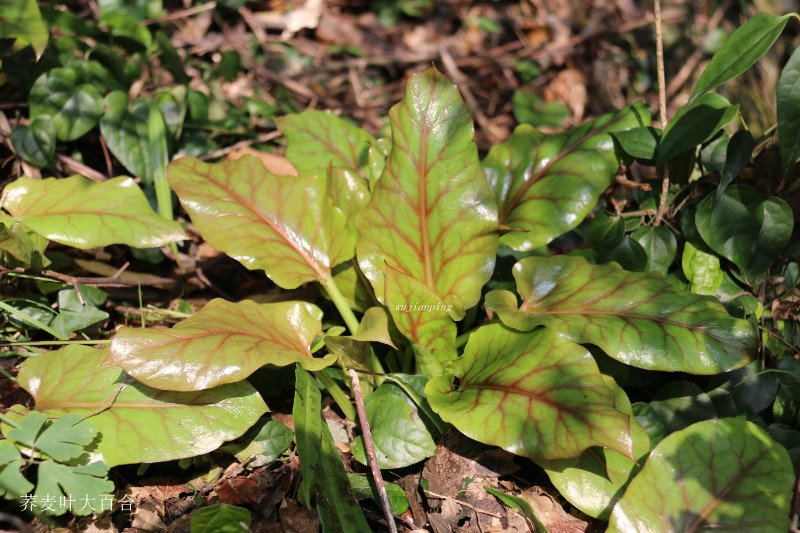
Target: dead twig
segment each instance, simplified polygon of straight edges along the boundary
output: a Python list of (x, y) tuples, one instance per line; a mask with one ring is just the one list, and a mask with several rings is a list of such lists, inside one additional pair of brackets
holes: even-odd
[(503, 515), (489, 511), (481, 509), (470, 504), (466, 502), (448, 496), (442, 495), (432, 492), (428, 490), (425, 490), (426, 495), (434, 498), (452, 501), (462, 506), (470, 509), (481, 514), (482, 514), (502, 519)]
[(0, 276), (10, 274), (23, 274), (31, 276), (37, 276), (63, 282), (73, 286), (82, 285), (100, 287), (133, 287), (141, 285), (144, 286), (156, 286), (174, 283), (174, 280), (167, 278), (156, 278), (141, 280), (130, 281), (118, 278), (124, 269), (120, 269), (118, 273), (110, 277), (83, 277), (73, 276), (46, 269), (34, 269), (21, 267), (10, 269), (0, 265)]
[[(659, 117), (662, 129), (666, 126), (667, 122), (666, 90), (662, 27), (661, 6), (660, 0), (654, 0), (654, 15), (656, 39), (657, 72), (658, 76), (659, 104)], [(658, 170), (662, 177), (662, 188), (660, 196), (658, 208), (654, 222), (654, 226), (659, 227), (667, 211), (667, 200), (669, 188), (669, 173), (668, 164)]]
[(165, 22), (177, 20), (190, 17), (199, 13), (216, 8), (217, 4), (215, 1), (211, 1), (204, 4), (186, 9), (174, 12), (164, 16), (151, 19), (146, 19), (141, 22), (144, 26)]
[(376, 487), (378, 491), (382, 508), (384, 512), (390, 532), (397, 533), (397, 529), (390, 506), (387, 493), (378, 462), (364, 404), (363, 395), (361, 391), (357, 373), (353, 369), (349, 369), (349, 374), (363, 439), (366, 453)]
[(56, 154), (56, 158), (72, 170), (93, 181), (100, 183), (106, 181), (108, 177), (86, 165), (83, 164), (64, 154)]

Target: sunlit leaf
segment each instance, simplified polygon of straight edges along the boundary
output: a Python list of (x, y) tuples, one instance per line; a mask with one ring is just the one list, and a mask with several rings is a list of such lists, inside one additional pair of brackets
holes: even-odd
[(154, 182), (153, 165), (153, 152), (148, 133), (148, 118), (152, 104), (144, 100), (138, 100), (128, 107), (128, 94), (121, 91), (115, 91), (110, 93), (105, 97), (104, 104), (106, 111), (100, 120), (100, 130), (109, 150), (133, 176), (139, 177), (146, 183), (150, 184)]
[(118, 366), (142, 383), (165, 390), (192, 391), (245, 380), (252, 372), (265, 365), (285, 366), (297, 363), (310, 370), (319, 370), (333, 364), (336, 356), (330, 355), (323, 358), (312, 358), (310, 347), (313, 339), (321, 333), (321, 312), (314, 305), (303, 302), (287, 302), (260, 304), (246, 300), (236, 304), (215, 298), (199, 312), (169, 329), (127, 327), (120, 330), (112, 342), (108, 362)]
[[(109, 468), (106, 464), (99, 462), (76, 466), (61, 464), (51, 460), (47, 460), (39, 464), (37, 472), (38, 480), (34, 496), (39, 503), (38, 511), (44, 514), (62, 515), (70, 512), (79, 516), (85, 516), (92, 515), (95, 511), (110, 510), (113, 502), (114, 483), (106, 478)], [(45, 500), (50, 501), (46, 508), (42, 504)]]
[(723, 419), (699, 422), (664, 439), (652, 452), (640, 473), (634, 478), (613, 511), (608, 532), (648, 532), (717, 530), (732, 531), (785, 532), (789, 526), (789, 511), (794, 477), (793, 468), (786, 450), (753, 423), (737, 419)]
[(713, 137), (729, 122), (737, 115), (739, 105), (731, 105), (729, 101), (719, 94), (711, 93), (700, 97), (695, 101), (680, 108), (670, 120), (663, 132), (657, 153), (656, 165), (660, 166), (695, 148), (699, 145)]
[(616, 264), (592, 265), (581, 257), (527, 257), (514, 266), (514, 275), (522, 304), (518, 309), (516, 296), (508, 291), (491, 291), (486, 298), (487, 306), (496, 311), (505, 324), (518, 330), (529, 330), (544, 324), (576, 342), (596, 345), (613, 358), (630, 365), (651, 370), (681, 371), (697, 374), (714, 374), (743, 366), (754, 356), (756, 348), (756, 332), (750, 322), (731, 317), (715, 298), (689, 293), (670, 284), (660, 274), (626, 272)]
[(0, 441), (0, 496), (7, 498), (18, 498), (29, 493), (34, 489), (34, 485), (29, 482), (22, 474), (19, 470), (26, 464), (26, 460), (22, 457), (18, 448), (10, 440), (4, 439)]
[(40, 180), (27, 178), (19, 178), (4, 189), (2, 205), (15, 219), (46, 238), (59, 243), (82, 249), (96, 248), (112, 244), (123, 244), (140, 248), (156, 247), (186, 238), (181, 226), (176, 222), (166, 220), (155, 213), (137, 184), (131, 178), (119, 177), (98, 184), (81, 176), (74, 176), (69, 178)]
[(4, 222), (0, 222), (0, 260), (5, 266), (10, 267), (20, 266), (32, 268), (43, 268), (51, 262), (45, 257), (44, 253), (49, 243), (47, 239), (34, 232), (22, 224), (12, 222), (8, 225)]
[(48, 30), (42, 18), (37, 2), (33, 0), (4, 0), (0, 5), (0, 37), (15, 39), (15, 46), (18, 48), (30, 44), (34, 50), (37, 59), (41, 57), (47, 45), (49, 35)]
[(97, 435), (97, 430), (88, 424), (81, 424), (83, 417), (76, 414), (67, 414), (53, 421), (48, 420), (48, 416), (40, 411), (32, 411), (17, 422), (17, 426), (8, 432), (7, 437), (20, 445), (45, 455), (57, 461), (64, 462), (74, 459), (82, 455), (86, 447), (91, 444)]
[(373, 307), (366, 310), (361, 320), (356, 334), (347, 336), (325, 336), (325, 343), (330, 352), (345, 358), (347, 367), (367, 369), (366, 360), (370, 342), (376, 342), (396, 348), (390, 336), (387, 312), (382, 307)]
[(606, 446), (631, 456), (630, 417), (616, 409), (614, 393), (606, 386), (594, 360), (587, 350), (545, 327), (526, 333), (514, 332), (497, 323), (479, 329), (471, 335), (462, 356), (452, 364), (448, 373), (430, 380), (425, 390), (430, 405), (440, 416), (470, 438), (506, 449), (510, 452), (537, 460), (575, 457), (591, 446)]
[(246, 533), (250, 530), (251, 518), (250, 512), (245, 508), (223, 503), (212, 505), (198, 509), (192, 516), (190, 531), (192, 533)]
[(501, 236), (500, 243), (519, 251), (527, 251), (546, 244), (579, 224), (595, 206), (600, 195), (610, 185), (618, 167), (611, 132), (618, 132), (649, 124), (650, 112), (644, 105), (636, 105), (605, 116), (558, 134), (545, 134), (527, 125), (520, 125), (506, 141), (493, 147), (483, 162), (484, 169), (497, 201), (500, 223), (515, 230)]
[(269, 172), (256, 157), (246, 156), (236, 160), (229, 160), (213, 165), (188, 157), (173, 162), (168, 169), (169, 181), (198, 230), (210, 245), (236, 259), (250, 269), (263, 269), (270, 278), (283, 288), (291, 289), (309, 281), (323, 281), (329, 279), (334, 266), (353, 257), (356, 238), (345, 229), (346, 221), (341, 212), (334, 208), (326, 191), (326, 180), (322, 177), (278, 176)]
[(690, 242), (685, 242), (682, 257), (682, 270), (687, 279), (690, 283), (690, 289), (692, 293), (707, 295), (714, 295), (721, 284), (723, 280), (723, 273), (720, 267), (720, 263), (719, 259), (716, 255), (707, 253), (694, 247)]
[(102, 436), (92, 459), (101, 459), (110, 466), (122, 464), (158, 462), (205, 454), (244, 433), (268, 409), (258, 394), (246, 381), (197, 392), (176, 393), (153, 389), (134, 381), (117, 367), (103, 364), (108, 352), (83, 346), (72, 345), (25, 361), (19, 374), (19, 383), (35, 398), (37, 410), (49, 416), (80, 415), (87, 418)]
[(481, 288), (493, 271), (497, 239), (496, 207), (479, 163), (470, 113), (454, 85), (435, 69), (429, 69), (409, 78), (405, 98), (390, 111), (393, 147), (367, 207), (356, 220), (359, 232), (358, 255), (359, 265), (371, 283), (379, 300), (384, 301), (385, 267), (389, 266), (405, 273), (425, 286), (436, 298), (436, 302), (419, 302), (428, 304), (441, 303), (453, 305), (458, 313), (476, 304), (481, 296)]
[(29, 100), (31, 119), (51, 117), (58, 139), (64, 141), (74, 140), (82, 136), (95, 127), (103, 112), (102, 96), (94, 86), (85, 82), (79, 72), (71, 68), (55, 68), (48, 71), (37, 79), (30, 91)]

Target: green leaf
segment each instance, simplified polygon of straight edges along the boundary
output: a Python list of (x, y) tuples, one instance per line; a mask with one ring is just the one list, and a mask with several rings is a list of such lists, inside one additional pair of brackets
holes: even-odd
[(155, 247), (187, 238), (178, 222), (164, 220), (153, 211), (141, 190), (132, 179), (123, 177), (114, 178), (101, 183), (95, 183), (81, 176), (74, 176), (69, 178), (39, 180), (22, 177), (8, 185), (3, 192), (2, 208), (6, 209), (14, 218), (39, 234), (58, 243), (82, 249), (88, 249), (114, 244), (121, 244), (141, 248)]
[(756, 350), (756, 332), (750, 322), (731, 317), (715, 298), (688, 293), (672, 285), (660, 274), (627, 272), (614, 264), (592, 265), (582, 258), (562, 256), (558, 257), (529, 257), (514, 265), (514, 275), (522, 304), (518, 309), (515, 295), (507, 291), (491, 291), (486, 298), (487, 307), (497, 312), (503, 323), (516, 329), (527, 331), (544, 324), (576, 342), (596, 345), (611, 357), (629, 365), (652, 370), (680, 371), (698, 374), (713, 374), (740, 367), (750, 361)]
[(4, 0), (0, 5), (0, 38), (10, 38), (15, 39), (15, 47), (20, 48), (26, 45), (31, 45), (36, 55), (37, 60), (41, 57), (47, 45), (49, 34), (42, 17), (36, 0)]
[[(347, 476), (351, 487), (354, 493), (359, 500), (363, 500), (369, 498), (379, 505), (381, 501), (377, 490), (373, 482), (368, 476), (348, 473)], [(385, 486), (391, 511), (393, 515), (400, 516), (408, 510), (409, 506), (408, 501), (403, 488), (395, 483), (386, 482)]]
[(497, 223), (496, 208), (479, 163), (471, 116), (455, 86), (436, 70), (432, 68), (410, 77), (404, 99), (389, 111), (393, 145), (382, 174), (375, 187), (369, 204), (356, 220), (359, 233), (358, 254), (359, 265), (371, 283), (379, 300), (384, 303), (385, 266), (395, 268), (423, 284), (436, 298), (436, 303), (454, 305), (456, 315), (478, 303), (483, 285), (492, 275), (497, 241)]
[(794, 477), (792, 465), (785, 449), (774, 441), (761, 429), (750, 422), (736, 419), (720, 419), (700, 422), (667, 437), (653, 450), (640, 473), (635, 477), (613, 511), (608, 532), (648, 532), (712, 530), (774, 532), (784, 533), (789, 527), (789, 511)]
[(368, 161), (368, 152), (371, 144), (375, 139), (370, 133), (331, 113), (310, 109), (298, 114), (289, 115), (275, 119), (278, 127), (287, 139), (286, 156), (301, 175), (322, 174), (327, 172), (330, 167), (344, 169), (366, 179), (365, 172)]
[(263, 466), (276, 460), (287, 450), (293, 439), (293, 433), (288, 427), (274, 419), (269, 419), (262, 425), (257, 425), (252, 428), (240, 438), (220, 448), (220, 451), (226, 451), (232, 453), (241, 463), (255, 455), (255, 460), (249, 463), (253, 467)]
[(546, 244), (579, 224), (593, 209), (601, 193), (608, 188), (618, 168), (611, 133), (648, 125), (650, 120), (649, 110), (642, 105), (636, 105), (573, 128), (563, 133), (547, 135), (527, 125), (517, 127), (511, 137), (502, 143), (493, 147), (483, 162), (484, 171), (497, 200), (500, 224), (514, 230), (501, 236), (500, 243), (518, 251), (528, 251)]
[(663, 226), (654, 227), (650, 226), (643, 226), (632, 233), (631, 237), (639, 243), (645, 251), (647, 255), (647, 260), (646, 271), (657, 272), (666, 275), (671, 265), (675, 258), (677, 250), (677, 242), (675, 236), (667, 227)]
[(782, 16), (772, 16), (765, 13), (759, 13), (736, 30), (713, 57), (699, 78), (691, 94), (690, 102), (694, 101), (704, 94), (748, 70), (772, 45), (782, 32), (790, 17), (798, 18), (796, 14), (789, 14)]
[(106, 293), (97, 288), (83, 286), (79, 297), (75, 289), (62, 289), (58, 294), (59, 314), (50, 322), (50, 327), (64, 336), (68, 337), (71, 333), (85, 328), (109, 317), (108, 313), (95, 307), (101, 305), (106, 301)]
[(151, 184), (154, 180), (154, 157), (148, 133), (148, 118), (152, 104), (144, 100), (137, 100), (128, 108), (128, 94), (119, 90), (110, 93), (105, 97), (104, 104), (106, 112), (100, 120), (100, 131), (110, 151), (131, 174), (142, 179), (144, 183)]
[(336, 356), (328, 355), (323, 358), (313, 358), (309, 347), (315, 337), (321, 333), (321, 312), (314, 305), (303, 302), (287, 302), (260, 304), (247, 300), (237, 303), (214, 298), (200, 312), (168, 329), (145, 329), (129, 327), (121, 329), (112, 341), (108, 362), (122, 368), (137, 380), (150, 386), (166, 390), (185, 391), (207, 389), (224, 384), (242, 381), (259, 368), (267, 364), (285, 366), (298, 363), (312, 372), (334, 364)]
[(246, 533), (250, 530), (251, 518), (250, 512), (246, 508), (220, 503), (198, 509), (192, 516), (190, 528), (190, 533)]
[[(432, 437), (414, 404), (397, 385), (390, 383), (383, 383), (365, 400), (365, 407), (380, 469), (392, 469), (401, 468), (418, 463), (434, 454), (436, 447)], [(362, 437), (357, 437), (352, 448), (354, 458), (362, 464), (368, 464)]]
[(498, 323), (479, 328), (471, 335), (462, 356), (450, 368), (450, 373), (430, 379), (425, 389), (430, 406), (445, 420), (469, 437), (484, 443), (501, 447), (512, 453), (537, 460), (575, 457), (591, 446), (606, 446), (631, 456), (630, 417), (614, 408), (614, 393), (606, 386), (594, 360), (588, 351), (551, 330), (542, 328), (526, 333), (513, 332)]
[(633, 410), (625, 392), (611, 377), (603, 376), (604, 382), (614, 392), (616, 409), (630, 416), (633, 455), (635, 460), (609, 448), (592, 447), (586, 450), (577, 458), (563, 459), (538, 462), (544, 468), (552, 483), (563, 497), (587, 515), (607, 521), (614, 505), (624, 492), (624, 488), (643, 463), (642, 458), (650, 452), (650, 440), (644, 429), (633, 417)]
[(315, 505), (319, 513), (323, 531), (344, 531), (356, 533), (363, 532), (368, 533), (370, 529), (353, 493), (340, 456), (327, 425), (323, 422), (321, 414), (321, 397), (319, 389), (313, 377), (300, 367), (296, 366), (296, 385), (293, 409), (297, 448), (301, 461), (303, 481), (298, 494), (299, 501), (308, 508), (312, 504), (312, 495), (316, 497)]
[(650, 442), (654, 445), (670, 434), (687, 427), (694, 423), (718, 417), (717, 411), (710, 397), (692, 382), (678, 381), (669, 384), (661, 388), (649, 404), (634, 404), (633, 409), (637, 420), (645, 430), (650, 438)]
[(103, 104), (102, 97), (92, 85), (84, 83), (77, 71), (70, 68), (55, 68), (48, 71), (37, 79), (30, 91), (29, 100), (31, 120), (51, 116), (58, 139), (64, 141), (76, 140), (94, 128), (103, 113)]
[(785, 65), (778, 80), (777, 93), (777, 121), (779, 150), (784, 169), (784, 174), (788, 173), (800, 157), (800, 48), (796, 48)]
[(355, 335), (345, 336), (336, 336), (326, 335), (325, 343), (330, 352), (344, 358), (345, 366), (349, 368), (356, 368), (367, 369), (366, 360), (370, 342), (377, 342), (396, 348), (390, 336), (388, 318), (386, 310), (380, 307), (373, 307), (366, 310), (360, 322), (358, 331)]
[(22, 474), (20, 470), (26, 463), (17, 447), (9, 440), (4, 439), (0, 441), (0, 495), (6, 499), (19, 498), (29, 493), (34, 489), (34, 485), (29, 482)]
[(722, 127), (733, 119), (738, 112), (739, 106), (730, 104), (728, 100), (717, 94), (708, 94), (700, 97), (695, 101), (680, 108), (666, 126), (662, 135), (656, 159), (656, 165), (661, 166), (714, 137)]
[(748, 278), (761, 279), (788, 242), (793, 230), (793, 215), (790, 206), (780, 198), (772, 196), (764, 200), (752, 187), (745, 185), (734, 185), (727, 188), (722, 195), (710, 194), (699, 204), (695, 219), (698, 231), (709, 247), (738, 266)]
[(385, 297), (387, 308), (392, 316), (397, 329), (411, 341), (416, 357), (416, 366), (419, 373), (429, 376), (439, 375), (443, 365), (456, 358), (456, 327), (448, 312), (452, 312), (452, 305), (444, 303), (438, 296), (417, 280), (387, 265), (385, 272)]
[(721, 171), (720, 182), (717, 192), (718, 199), (722, 195), (734, 178), (737, 177), (750, 161), (752, 153), (755, 147), (755, 142), (750, 132), (746, 130), (742, 130), (735, 133), (730, 139), (727, 145), (725, 163)]
[(624, 269), (630, 271), (646, 271), (648, 260), (647, 252), (639, 242), (635, 240), (628, 235), (623, 235), (622, 237), (611, 239), (603, 243), (603, 246), (599, 249), (597, 259), (599, 263), (607, 263), (613, 261), (617, 262)]
[(654, 127), (646, 126), (641, 126), (635, 128), (611, 133), (612, 138), (616, 141), (622, 151), (626, 154), (635, 159), (647, 162), (654, 161), (661, 132)]
[(355, 232), (355, 223), (357, 215), (365, 208), (369, 201), (370, 197), (369, 187), (367, 181), (363, 178), (346, 169), (336, 168), (331, 168), (328, 172), (328, 191), (334, 205), (342, 211), (346, 218), (348, 227), (351, 231)]
[(18, 125), (12, 129), (10, 138), (15, 151), (25, 161), (38, 167), (53, 167), (55, 163), (56, 133), (52, 120), (48, 117), (41, 117), (31, 121), (29, 126)]
[(22, 224), (14, 223), (8, 225), (0, 221), (0, 261), (6, 266), (11, 268), (18, 266), (33, 268), (44, 268), (51, 262), (45, 257), (44, 253), (49, 243), (47, 239), (34, 232)]
[(17, 422), (17, 426), (8, 432), (8, 438), (20, 445), (45, 455), (59, 462), (65, 462), (80, 457), (84, 452), (86, 447), (92, 443), (97, 435), (97, 430), (89, 424), (85, 424), (81, 415), (67, 414), (54, 421), (49, 421), (47, 416), (39, 411), (32, 411)]
[[(70, 512), (79, 516), (87, 516), (103, 509), (107, 510), (111, 507), (108, 503), (113, 501), (114, 483), (106, 478), (109, 467), (101, 462), (95, 462), (87, 465), (75, 466), (60, 464), (47, 459), (38, 465), (38, 480), (34, 496), (39, 503), (39, 511), (46, 514), (61, 515)], [(52, 505), (47, 509), (41, 504), (45, 501), (49, 501)]]
[(504, 493), (490, 486), (484, 486), (485, 490), (497, 498), (508, 507), (516, 509), (522, 512), (532, 526), (533, 533), (549, 533), (548, 529), (536, 516), (531, 504), (523, 498), (513, 495)]
[(722, 283), (724, 277), (720, 265), (719, 258), (715, 255), (706, 253), (694, 247), (688, 240), (684, 245), (682, 257), (682, 269), (684, 274), (691, 285), (690, 289), (692, 293), (707, 295), (714, 295)]
[(238, 437), (268, 410), (263, 400), (246, 381), (197, 392), (176, 393), (153, 389), (132, 380), (117, 367), (103, 364), (108, 352), (83, 346), (72, 345), (25, 361), (18, 376), (19, 384), (34, 396), (38, 410), (49, 416), (62, 416), (70, 413), (86, 417), (102, 436), (95, 456), (110, 465), (164, 461), (199, 455), (213, 451), (224, 442)]
[(193, 158), (183, 158), (170, 164), (168, 171), (169, 181), (198, 230), (209, 244), (233, 257), (250, 269), (263, 269), (274, 282), (285, 289), (291, 289), (309, 281), (322, 281), (330, 279), (332, 267), (353, 257), (355, 239), (345, 228), (346, 221), (342, 213), (333, 207), (326, 191), (325, 177), (306, 177), (278, 176), (266, 170), (258, 158), (246, 156), (239, 159), (210, 165)]

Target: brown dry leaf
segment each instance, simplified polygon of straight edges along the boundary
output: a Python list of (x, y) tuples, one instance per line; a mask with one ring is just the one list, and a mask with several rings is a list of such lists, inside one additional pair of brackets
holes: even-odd
[(293, 500), (285, 499), (282, 503), (279, 512), (279, 516), (280, 522), (286, 533), (305, 533), (319, 530), (319, 520), (318, 513), (314, 510), (306, 509)]
[(551, 102), (555, 101), (563, 103), (570, 109), (574, 122), (579, 122), (582, 120), (588, 99), (588, 95), (583, 74), (579, 70), (572, 68), (568, 68), (559, 72), (551, 82), (543, 89), (543, 98), (545, 102)]
[(253, 479), (248, 477), (239, 477), (222, 480), (218, 489), (220, 502), (232, 505), (241, 505), (253, 503), (257, 503), (262, 498), (263, 493), (257, 482)]
[(210, 26), (212, 22), (212, 11), (206, 11), (185, 20), (179, 30), (172, 35), (171, 42), (177, 48), (184, 46), (193, 46), (201, 43), (206, 38)]
[(288, 160), (283, 156), (258, 150), (248, 146), (244, 146), (231, 152), (227, 155), (227, 159), (238, 159), (246, 155), (254, 156), (260, 159), (268, 171), (281, 176), (299, 176), (298, 172)]
[(155, 512), (138, 506), (137, 508), (132, 514), (132, 527), (137, 531), (147, 531), (160, 532), (166, 529), (166, 525)]
[(548, 493), (543, 489), (539, 487), (530, 487), (519, 495), (528, 502), (533, 509), (535, 516), (548, 528), (551, 533), (584, 533), (589, 529), (590, 524), (567, 513), (559, 503)]

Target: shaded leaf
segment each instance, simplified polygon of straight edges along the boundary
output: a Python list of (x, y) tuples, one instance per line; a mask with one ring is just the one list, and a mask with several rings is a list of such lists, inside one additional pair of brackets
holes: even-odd
[(593, 358), (584, 348), (562, 337), (550, 329), (541, 328), (529, 333), (519, 333), (494, 324), (482, 327), (471, 335), (462, 356), (449, 368), (451, 373), (430, 379), (425, 390), (430, 405), (442, 418), (471, 438), (535, 460), (575, 457), (591, 446), (607, 446), (629, 456), (631, 452), (630, 417), (616, 410), (614, 394), (605, 384)]
[(612, 138), (616, 141), (623, 153), (633, 158), (647, 162), (654, 160), (659, 142), (661, 132), (654, 127), (646, 126), (642, 126), (634, 128), (611, 133)]
[(54, 166), (55, 162), (56, 135), (52, 120), (48, 117), (41, 117), (31, 121), (29, 126), (17, 125), (12, 129), (10, 138), (15, 151), (24, 161), (39, 167)]
[(779, 150), (785, 174), (793, 167), (800, 155), (800, 48), (796, 48), (785, 65), (778, 81), (776, 103), (777, 101), (777, 121)]
[(21, 178), (8, 185), (3, 192), (2, 207), (11, 213), (14, 218), (46, 238), (59, 243), (82, 249), (96, 248), (112, 244), (122, 244), (142, 248), (155, 247), (187, 238), (178, 222), (164, 220), (153, 211), (138, 185), (131, 178), (119, 177), (98, 184), (79, 175), (67, 178), (42, 180), (26, 178)]
[(46, 460), (39, 464), (37, 472), (38, 479), (34, 497), (39, 502), (49, 501), (51, 505), (47, 508), (40, 503), (38, 511), (45, 514), (62, 515), (69, 512), (79, 516), (87, 516), (103, 509), (102, 504), (106, 503), (106, 510), (110, 508), (109, 502), (113, 502), (114, 483), (106, 478), (109, 468), (105, 463), (97, 462), (86, 465), (74, 466), (57, 463), (51, 460)]
[(382, 307), (373, 307), (366, 310), (360, 322), (358, 331), (355, 335), (345, 336), (336, 336), (326, 335), (325, 343), (330, 352), (345, 358), (345, 367), (367, 369), (366, 358), (370, 342), (377, 342), (396, 348), (390, 336), (387, 312)]
[(121, 91), (115, 91), (110, 93), (105, 97), (104, 104), (106, 111), (100, 120), (100, 131), (110, 151), (131, 174), (142, 179), (145, 183), (150, 184), (154, 182), (154, 172), (153, 152), (148, 131), (148, 119), (151, 107), (151, 103), (144, 100), (137, 100), (128, 109), (128, 94)]
[(646, 271), (657, 272), (666, 275), (671, 265), (675, 258), (677, 250), (677, 242), (673, 233), (665, 226), (643, 226), (632, 233), (631, 237), (639, 243), (645, 251), (647, 255)]
[(359, 265), (371, 283), (379, 300), (384, 302), (385, 266), (395, 268), (421, 283), (442, 303), (453, 305), (459, 314), (480, 300), (481, 288), (492, 274), (497, 241), (497, 225), (496, 208), (479, 163), (470, 113), (454, 85), (435, 69), (428, 69), (409, 78), (405, 98), (390, 111), (393, 147), (367, 207), (356, 219), (359, 232), (358, 255)]
[(650, 120), (649, 110), (640, 104), (609, 114), (559, 134), (545, 134), (527, 125), (518, 126), (508, 140), (493, 147), (483, 162), (484, 171), (497, 201), (500, 223), (515, 230), (502, 236), (499, 243), (520, 251), (527, 251), (546, 244), (579, 224), (593, 209), (600, 195), (611, 183), (618, 166), (610, 133), (648, 125)]
[(710, 194), (699, 204), (695, 218), (697, 228), (704, 241), (717, 253), (733, 262), (749, 278), (760, 279), (789, 241), (793, 228), (793, 216), (791, 208), (786, 202), (777, 197), (762, 198), (752, 187), (745, 185), (735, 185), (728, 187), (722, 195)]
[[(361, 500), (368, 498), (372, 499), (376, 504), (380, 505), (380, 498), (372, 480), (368, 478), (368, 476), (356, 474), (347, 474), (350, 485), (358, 499)], [(398, 516), (402, 515), (409, 507), (408, 501), (403, 488), (399, 484), (388, 482), (385, 484), (387, 496), (392, 514)]]
[(58, 139), (64, 141), (76, 140), (94, 128), (103, 113), (103, 100), (96, 88), (90, 84), (85, 83), (78, 71), (71, 68), (54, 68), (45, 73), (37, 79), (31, 89), (29, 97), (31, 120), (47, 117), (51, 117)]
[(46, 415), (39, 411), (32, 411), (17, 422), (17, 426), (9, 431), (7, 436), (19, 445), (26, 447), (60, 462), (64, 462), (77, 458), (83, 454), (86, 447), (92, 443), (97, 435), (97, 430), (88, 424), (82, 424), (83, 416), (75, 414), (67, 414), (51, 422)]
[(746, 71), (768, 50), (779, 36), (791, 16), (798, 18), (796, 14), (789, 14), (782, 16), (772, 16), (765, 13), (759, 13), (736, 30), (725, 42), (721, 48), (712, 58), (701, 75), (692, 91), (690, 102)]
[(717, 411), (710, 397), (692, 382), (678, 381), (669, 384), (660, 389), (651, 402), (647, 404), (639, 403), (633, 406), (636, 419), (646, 431), (652, 444), (656, 444), (670, 434), (687, 427), (697, 422), (717, 418)]
[(41, 15), (37, 2), (33, 0), (6, 0), (0, 4), (0, 37), (15, 39), (15, 47), (20, 48), (28, 44), (32, 46), (38, 61), (47, 46), (49, 34)]
[(720, 95), (716, 94), (707, 94), (700, 97), (695, 101), (680, 108), (670, 120), (663, 132), (656, 159), (656, 165), (661, 166), (714, 137), (722, 127), (735, 117), (739, 108), (738, 104), (732, 106), (729, 101)]
[(486, 306), (497, 312), (503, 323), (518, 330), (529, 330), (544, 324), (576, 342), (596, 345), (612, 358), (633, 366), (654, 370), (681, 371), (697, 374), (714, 374), (739, 367), (749, 362), (756, 350), (756, 332), (750, 322), (731, 317), (715, 298), (692, 294), (673, 286), (660, 274), (626, 272), (615, 264), (591, 265), (583, 257), (527, 257), (514, 266), (514, 275), (522, 304), (518, 309), (516, 296), (508, 291), (491, 291), (486, 298)]
[(19, 498), (29, 493), (34, 489), (34, 485), (27, 480), (22, 474), (20, 470), (26, 463), (17, 447), (10, 440), (4, 439), (0, 441), (0, 495), (6, 499)]
[(288, 427), (274, 419), (269, 419), (262, 425), (256, 425), (241, 437), (235, 441), (220, 448), (220, 450), (232, 453), (241, 463), (257, 454), (256, 458), (248, 463), (253, 468), (266, 465), (274, 461), (286, 451), (293, 440), (293, 433)]
[(312, 358), (310, 346), (315, 337), (321, 333), (321, 312), (314, 305), (303, 302), (286, 302), (259, 304), (247, 300), (237, 303), (214, 298), (199, 312), (169, 329), (123, 327), (112, 341), (108, 362), (118, 366), (142, 383), (162, 389), (180, 391), (193, 391), (241, 381), (264, 365), (286, 366), (298, 363), (310, 370), (319, 370), (335, 363), (335, 356), (329, 355), (323, 358)]
[(286, 156), (301, 175), (322, 174), (327, 172), (330, 167), (344, 169), (365, 179), (369, 148), (375, 139), (370, 133), (329, 112), (308, 109), (302, 112), (277, 118), (276, 124), (287, 139)]
[(192, 516), (190, 530), (191, 533), (246, 533), (250, 530), (251, 518), (250, 512), (247, 509), (223, 503), (212, 505), (198, 509)]
[(37, 410), (49, 416), (62, 416), (70, 413), (86, 417), (102, 436), (94, 458), (101, 459), (111, 466), (122, 464), (165, 461), (204, 454), (214, 450), (224, 442), (238, 437), (268, 410), (256, 391), (246, 381), (198, 392), (176, 393), (153, 389), (132, 380), (117, 367), (103, 364), (108, 352), (83, 346), (73, 345), (26, 360), (19, 374), (19, 383), (35, 398)]
[(260, 160), (250, 156), (211, 165), (187, 156), (172, 163), (168, 167), (169, 182), (200, 233), (209, 244), (233, 257), (250, 269), (263, 269), (274, 282), (285, 289), (291, 289), (309, 281), (323, 281), (329, 279), (334, 266), (353, 257), (355, 239), (345, 228), (345, 217), (330, 203), (324, 178), (279, 176), (267, 171)]
[(499, 499), (502, 503), (511, 508), (519, 510), (532, 526), (533, 533), (549, 533), (548, 529), (536, 516), (531, 504), (523, 498), (513, 495), (504, 493), (490, 486), (483, 486), (486, 491)]
[(720, 183), (717, 189), (717, 195), (719, 198), (735, 177), (737, 177), (750, 161), (755, 145), (755, 141), (749, 131), (742, 130), (735, 133), (730, 139), (727, 145), (725, 163), (721, 171)]
[[(396, 384), (384, 383), (365, 399), (365, 407), (380, 469), (390, 469), (401, 468), (418, 463), (434, 454), (436, 446), (431, 435), (417, 410), (416, 406)], [(354, 458), (362, 464), (368, 464), (362, 437), (357, 437), (352, 448)]]
[(307, 507), (311, 507), (312, 497), (317, 497), (315, 502), (324, 531), (370, 532), (370, 529), (353, 493), (340, 456), (327, 425), (323, 422), (321, 414), (321, 395), (315, 379), (307, 372), (297, 365), (294, 402), (292, 411), (295, 427), (297, 450), (300, 457), (303, 480), (298, 493), (298, 499)]
[(0, 221), (0, 259), (4, 265), (10, 268), (17, 266), (33, 268), (43, 268), (50, 264), (44, 253), (49, 243), (47, 239), (34, 232), (22, 224), (14, 223), (7, 224)]
[(762, 430), (750, 422), (736, 419), (720, 419), (700, 422), (667, 437), (652, 451), (642, 470), (633, 480), (613, 511), (608, 532), (630, 532), (697, 531), (706, 529), (738, 531), (785, 532), (789, 526), (789, 509), (794, 476), (791, 462), (785, 449), (774, 441)]
[(639, 242), (628, 235), (624, 235), (621, 237), (607, 240), (599, 250), (597, 259), (599, 263), (606, 263), (614, 261), (627, 271), (645, 271), (648, 263), (648, 254)]

